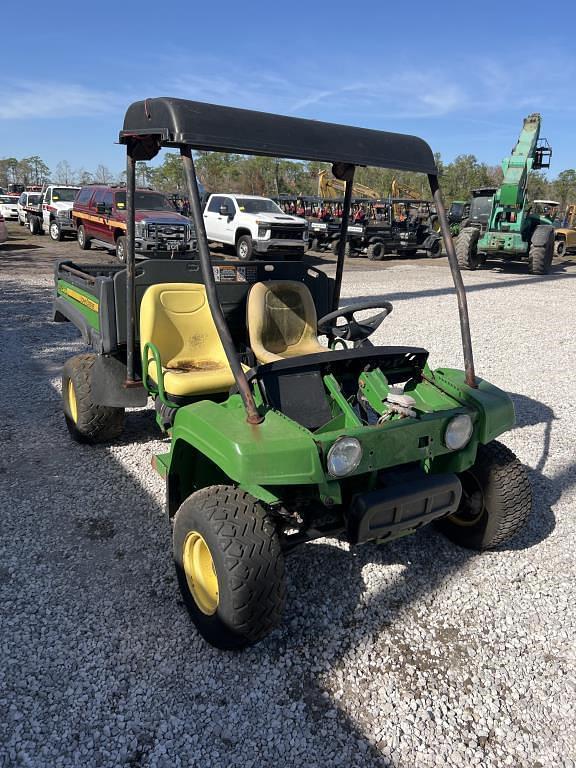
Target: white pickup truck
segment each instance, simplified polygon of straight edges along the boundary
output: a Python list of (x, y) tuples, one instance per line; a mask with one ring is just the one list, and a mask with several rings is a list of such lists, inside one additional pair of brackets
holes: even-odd
[(301, 259), (307, 247), (308, 241), (308, 222), (304, 219), (284, 213), (280, 207), (270, 199), (256, 196), (225, 194), (212, 194), (207, 200), (203, 215), (208, 240), (234, 246), (239, 259), (248, 260), (272, 252), (281, 253), (294, 259)]
[(74, 199), (80, 188), (76, 187), (60, 185), (49, 185), (42, 191), (40, 201), (33, 203), (30, 199), (24, 207), (27, 223), (32, 234), (40, 234), (49, 233), (52, 239), (58, 241), (62, 240), (66, 234), (76, 235), (71, 215)]

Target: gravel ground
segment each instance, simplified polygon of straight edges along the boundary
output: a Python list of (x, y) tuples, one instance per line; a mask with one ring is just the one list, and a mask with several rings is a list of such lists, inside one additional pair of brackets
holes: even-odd
[[(429, 766), (575, 766), (574, 593), (574, 509), (576, 505), (575, 335), (570, 321), (576, 298), (576, 264), (565, 263), (544, 279), (498, 269), (466, 274), (478, 373), (514, 394), (519, 426), (503, 438), (529, 468), (535, 496), (534, 514), (525, 532), (498, 551), (480, 556), (454, 547), (432, 529), (381, 548), (369, 544), (354, 551), (329, 539), (300, 548), (288, 561), (288, 599), (284, 625), (265, 642), (240, 654), (217, 652), (199, 639), (179, 598), (170, 553), (170, 533), (163, 512), (163, 484), (150, 469), (151, 454), (164, 450), (150, 411), (131, 412), (125, 437), (112, 447), (84, 447), (70, 443), (61, 413), (58, 376), (64, 359), (83, 350), (73, 326), (50, 324), (51, 279), (46, 268), (35, 270), (31, 254), (12, 272), (1, 259), (3, 449), (0, 470), (4, 509), (1, 520), (0, 766), (197, 766), (201, 768), (368, 766), (414, 768)], [(345, 278), (345, 296), (385, 296), (395, 304), (395, 312), (380, 329), (378, 341), (427, 346), (433, 364), (461, 366), (456, 306), (445, 264), (408, 263), (375, 270), (358, 267)]]

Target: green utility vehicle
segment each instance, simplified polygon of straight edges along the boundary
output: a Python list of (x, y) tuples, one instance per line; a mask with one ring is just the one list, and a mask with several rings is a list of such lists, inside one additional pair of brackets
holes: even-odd
[[(456, 543), (478, 550), (496, 547), (522, 528), (531, 507), (531, 491), (521, 463), (496, 438), (515, 424), (512, 402), (504, 392), (475, 375), (465, 295), (429, 146), (419, 138), (167, 98), (135, 102), (128, 110), (119, 140), (127, 147), (127, 265), (82, 267), (63, 261), (56, 268), (55, 320), (75, 322), (94, 351), (68, 359), (63, 372), (63, 404), (70, 435), (79, 442), (94, 443), (113, 439), (121, 434), (125, 409), (154, 400), (159, 427), (171, 437), (170, 448), (152, 462), (166, 481), (167, 512), (173, 527), (173, 553), (180, 590), (196, 627), (207, 641), (220, 648), (239, 648), (259, 641), (280, 623), (285, 598), (284, 557), (298, 545), (323, 536), (340, 537), (354, 545), (370, 541), (386, 542), (434, 522)], [(392, 304), (380, 299), (339, 307), (349, 209), (356, 164), (427, 173), (458, 294), (465, 370), (430, 367), (425, 348), (371, 345), (369, 338), (391, 312)], [(334, 175), (347, 183), (335, 280), (302, 263), (212, 262), (206, 238), (192, 152), (196, 149), (333, 162)], [(135, 162), (154, 158), (162, 146), (180, 149), (199, 246), (199, 260), (134, 262)]]
[(527, 196), (528, 173), (532, 170), (538, 170), (549, 167), (552, 151), (546, 139), (540, 138), (541, 115), (534, 113), (524, 119), (523, 128), (517, 143), (510, 156), (502, 162), (504, 176), (502, 184), (493, 195), (486, 228), (482, 231), (476, 226), (463, 225), (458, 236), (456, 251), (459, 266), (463, 269), (474, 270), (483, 264), (487, 258), (527, 259), (530, 273), (539, 275), (548, 274), (554, 254), (554, 229), (550, 220), (532, 211)]

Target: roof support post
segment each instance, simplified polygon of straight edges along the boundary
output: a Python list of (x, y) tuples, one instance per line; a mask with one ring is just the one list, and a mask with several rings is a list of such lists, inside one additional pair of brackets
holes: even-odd
[(126, 281), (127, 337), (127, 369), (125, 387), (140, 386), (140, 382), (135, 379), (134, 355), (135, 351), (135, 310), (136, 306), (135, 295), (135, 173), (136, 161), (132, 153), (132, 143), (127, 144), (126, 191)]
[(258, 412), (253, 397), (251, 389), (238, 357), (232, 337), (218, 298), (215, 281), (204, 223), (193, 158), (191, 148), (185, 145), (180, 148), (181, 156), (185, 174), (193, 221), (195, 228), (200, 260), (200, 265), (211, 314), (223, 346), (239, 392), (243, 401), (247, 416), (247, 422), (251, 424), (260, 424), (264, 419)]
[(475, 373), (467, 301), (466, 294), (458, 263), (446, 213), (443, 203), (437, 176), (430, 174), (428, 178), (439, 221), (444, 244), (447, 252), (448, 260), (457, 295), (463, 351), (466, 383), (471, 387), (477, 388)]
[(339, 241), (337, 253), (337, 264), (332, 305), (332, 311), (338, 309), (340, 297), (345, 254), (348, 224), (353, 188), (353, 184), (355, 169), (355, 165), (349, 165), (342, 167), (342, 163), (333, 165), (333, 172), (336, 177), (345, 179), (345, 190)]

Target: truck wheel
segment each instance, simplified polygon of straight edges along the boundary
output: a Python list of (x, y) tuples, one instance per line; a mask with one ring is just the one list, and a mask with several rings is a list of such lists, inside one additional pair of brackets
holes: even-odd
[(280, 624), (285, 600), (284, 563), (278, 536), (272, 521), (260, 503), (246, 493), (233, 487), (220, 485), (199, 490), (185, 500), (174, 517), (173, 534), (173, 553), (179, 585), (185, 604), (198, 631), (207, 642), (220, 649), (239, 649), (260, 641)]
[(384, 243), (380, 242), (376, 242), (369, 245), (367, 251), (367, 259), (375, 261), (380, 261), (384, 259), (386, 254)]
[(478, 252), (478, 242), (480, 235), (480, 231), (475, 227), (462, 228), (456, 242), (455, 248), (457, 260), (460, 269), (475, 270), (480, 266), (481, 258)]
[(253, 243), (252, 239), (250, 235), (241, 235), (236, 244), (236, 254), (238, 258), (244, 261), (250, 260), (252, 258), (253, 250)]
[(339, 243), (339, 239), (336, 239), (331, 242), (330, 249), (333, 254), (336, 255), (338, 254)]
[[(550, 231), (544, 245), (536, 245), (531, 243), (529, 250), (529, 273), (535, 275), (544, 275), (548, 274), (552, 263), (554, 252), (554, 232), (550, 227)], [(532, 237), (534, 236), (540, 227), (536, 227)]]
[(554, 251), (555, 257), (561, 257), (565, 255), (566, 251), (566, 240), (560, 239), (555, 241)]
[(87, 238), (84, 225), (79, 225), (77, 231), (77, 240), (79, 247), (83, 250), (87, 250), (91, 248), (91, 241)]
[(52, 240), (59, 242), (63, 240), (63, 234), (59, 225), (57, 221), (51, 221), (49, 228), (49, 234)]
[(82, 354), (69, 359), (64, 366), (62, 378), (62, 392), (65, 418), (68, 429), (73, 439), (78, 442), (91, 444), (111, 441), (118, 437), (123, 431), (125, 412), (123, 408), (104, 406), (95, 404), (92, 399), (91, 376), (96, 354)]
[(40, 234), (40, 222), (37, 216), (29, 216), (28, 223), (29, 229), (32, 235), (36, 235)]
[(126, 263), (127, 249), (126, 236), (119, 236), (116, 241), (116, 255), (120, 262)]
[(485, 446), (479, 445), (475, 464), (460, 476), (463, 491), (461, 503), (456, 513), (437, 522), (437, 527), (452, 541), (468, 549), (481, 550), (495, 548), (512, 537), (524, 526), (532, 506), (532, 496), (530, 484), (525, 469), (511, 450), (496, 440)]
[(436, 239), (430, 248), (426, 250), (426, 254), (428, 258), (436, 258), (440, 256), (442, 252), (442, 242), (440, 239)]

